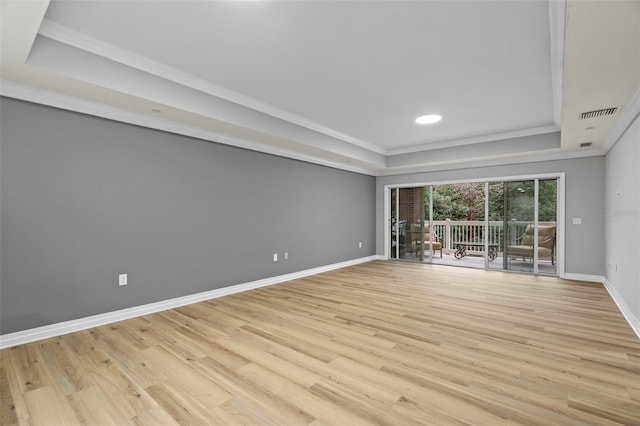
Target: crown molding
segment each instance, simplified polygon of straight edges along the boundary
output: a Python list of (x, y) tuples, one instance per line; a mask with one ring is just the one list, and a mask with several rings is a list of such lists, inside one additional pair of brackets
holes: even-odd
[(212, 83), (175, 68), (127, 50), (82, 34), (52, 20), (45, 18), (39, 30), (40, 35), (75, 48), (82, 50), (178, 84), (191, 88), (215, 97), (268, 115), (362, 148), (378, 154), (388, 156), (491, 141), (526, 136), (544, 134), (559, 131), (557, 124), (484, 135), (475, 137), (455, 139), (411, 146), (394, 149), (385, 149), (369, 142), (363, 141), (314, 122), (298, 115), (277, 108), (273, 106), (218, 85)]
[(523, 129), (474, 137), (448, 140), (422, 144), (409, 147), (387, 150), (387, 155), (395, 155), (404, 154), (427, 151), (437, 149), (481, 143), (520, 137), (532, 136), (551, 133), (560, 131), (560, 128), (554, 124), (540, 127)]
[(562, 100), (564, 61), (564, 51), (566, 27), (567, 15), (567, 4), (566, 0), (557, 0), (549, 2), (550, 34), (551, 70), (551, 77), (554, 117), (554, 121), (557, 126), (561, 126)]
[(472, 168), (489, 167), (505, 165), (520, 164), (571, 159), (603, 156), (607, 154), (603, 148), (595, 149), (575, 151), (562, 151), (557, 149), (534, 154), (530, 153), (525, 153), (509, 154), (504, 156), (481, 159), (470, 161), (463, 160), (433, 164), (406, 166), (395, 168), (387, 168), (386, 170), (377, 172), (377, 176), (388, 176), (441, 171), (448, 170), (459, 170)]
[(0, 80), (0, 95), (7, 97), (31, 102), (94, 116), (139, 126), (192, 137), (208, 141), (264, 153), (293, 159), (334, 168), (374, 176), (375, 172), (369, 169), (346, 163), (339, 163), (294, 151), (280, 148), (267, 144), (258, 143), (250, 140), (207, 131), (194, 127), (181, 124), (174, 121), (166, 120), (113, 107), (20, 84), (5, 80)]
[[(188, 126), (172, 121), (133, 112), (49, 91), (0, 79), (0, 96), (17, 99), (121, 122), (171, 133), (184, 135), (212, 142), (302, 161), (328, 167), (373, 176), (386, 176), (472, 168), (545, 161), (549, 161), (607, 155), (608, 149), (603, 148), (577, 151), (563, 151), (555, 150), (537, 154), (527, 153), (520, 153), (471, 161), (464, 160), (390, 168), (360, 167), (351, 163), (336, 162), (277, 147), (219, 133), (205, 131), (196, 127)], [(640, 111), (640, 95), (636, 92), (636, 114), (626, 121), (626, 126), (618, 125), (626, 129)]]
[(130, 124), (191, 137), (273, 155), (289, 158), (338, 169), (373, 176), (386, 176), (483, 167), (512, 164), (559, 160), (606, 155), (608, 149), (603, 148), (590, 150), (545, 152), (539, 154), (523, 153), (506, 155), (495, 158), (480, 159), (473, 161), (464, 160), (430, 164), (415, 165), (381, 169), (360, 167), (353, 164), (336, 162), (248, 140), (203, 130), (195, 127), (183, 125), (179, 123), (129, 111), (28, 86), (5, 80), (0, 80), (0, 96), (17, 99)]
[(337, 131), (308, 119), (215, 84), (175, 68), (122, 48), (98, 40), (73, 30), (45, 17), (39, 31), (40, 35), (82, 50), (139, 70), (245, 107), (286, 121), (374, 152), (385, 156), (385, 150), (375, 145)]
[(626, 106), (624, 106), (620, 115), (610, 130), (604, 142), (604, 147), (608, 153), (624, 134), (629, 127), (640, 114), (640, 87), (639, 87), (629, 101)]

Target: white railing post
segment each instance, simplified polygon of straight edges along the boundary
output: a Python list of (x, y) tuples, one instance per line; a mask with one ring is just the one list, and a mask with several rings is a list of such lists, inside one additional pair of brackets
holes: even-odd
[(451, 219), (447, 218), (446, 220), (445, 229), (445, 248), (448, 250), (452, 249), (451, 248)]

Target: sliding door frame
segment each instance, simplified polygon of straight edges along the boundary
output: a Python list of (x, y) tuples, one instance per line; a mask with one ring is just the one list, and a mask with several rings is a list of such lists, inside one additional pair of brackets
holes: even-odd
[[(552, 173), (512, 176), (489, 177), (485, 178), (439, 181), (427, 181), (397, 184), (388, 184), (384, 186), (383, 206), (384, 224), (384, 255), (385, 259), (391, 259), (391, 223), (390, 210), (391, 190), (400, 188), (431, 187), (430, 209), (429, 219), (432, 220), (432, 187), (436, 185), (475, 183), (481, 182), (485, 183), (485, 223), (488, 230), (489, 215), (487, 202), (489, 184), (493, 182), (503, 182), (525, 180), (535, 180), (534, 214), (536, 237), (538, 226), (538, 180), (557, 179), (556, 202), (556, 254), (557, 276), (561, 278), (565, 278), (565, 172)], [(535, 274), (537, 271), (537, 250), (538, 238), (535, 238), (534, 256)], [(485, 270), (491, 270), (486, 267), (488, 262), (485, 255)], [(485, 254), (487, 249), (487, 241), (485, 241)], [(398, 202), (398, 196), (395, 201)]]

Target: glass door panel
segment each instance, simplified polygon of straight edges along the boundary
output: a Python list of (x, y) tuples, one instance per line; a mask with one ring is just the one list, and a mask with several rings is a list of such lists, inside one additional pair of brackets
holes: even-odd
[(504, 268), (505, 237), (504, 232), (505, 227), (504, 200), (504, 182), (490, 182), (488, 190), (488, 209), (489, 213), (488, 230), (488, 239), (490, 244), (496, 244), (495, 248), (497, 255), (493, 260), (488, 263), (488, 268), (500, 270)]
[(424, 250), (422, 250), (422, 241), (420, 237), (424, 232), (424, 223), (423, 219), (424, 213), (424, 187), (416, 187), (414, 188), (400, 188), (399, 193), (399, 209), (398, 216), (403, 229), (400, 235), (404, 249), (401, 253), (400, 258), (415, 261), (424, 261)]
[(557, 179), (546, 179), (544, 180), (539, 180), (538, 199), (538, 273), (542, 274), (557, 275), (556, 251), (557, 237)]
[(489, 222), (491, 239), (497, 238), (499, 247), (497, 261), (489, 262), (489, 268), (527, 272), (534, 272), (535, 220), (535, 180), (525, 180), (527, 181), (492, 182), (489, 187)]
[(434, 243), (434, 234), (432, 228), (431, 213), (432, 207), (431, 198), (432, 200), (431, 192), (432, 190), (430, 186), (422, 188), (423, 195), (422, 197), (423, 205), (421, 218), (421, 222), (418, 227), (418, 231), (416, 235), (416, 240), (421, 252), (420, 255), (422, 261), (432, 263), (434, 250), (437, 249), (437, 243)]
[(424, 200), (422, 187), (414, 188), (395, 188), (391, 189), (390, 200), (391, 201), (390, 212), (391, 223), (390, 230), (390, 257), (393, 259), (422, 260), (417, 244), (413, 234), (419, 235), (420, 229), (424, 226), (422, 221)]
[(510, 270), (526, 272), (533, 272), (534, 258), (535, 221), (534, 214), (534, 181), (504, 182), (504, 221), (505, 241), (507, 248), (507, 255), (503, 260), (503, 266), (505, 270)]
[(429, 187), (415, 187), (413, 188), (397, 188), (391, 189), (391, 205), (390, 248), (391, 258), (424, 262), (430, 260), (431, 256), (428, 250), (429, 239), (424, 235), (428, 235), (428, 218), (425, 223), (425, 216), (429, 217)]
[(397, 195), (398, 189), (393, 187), (390, 191), (390, 218), (391, 222), (389, 230), (390, 234), (390, 252), (390, 258), (394, 259), (398, 259), (398, 234), (397, 205)]
[(448, 184), (433, 186), (433, 218), (432, 223), (434, 234), (434, 263), (448, 264), (458, 266), (485, 268), (485, 257), (490, 253), (485, 246), (486, 231), (485, 214), (485, 184), (481, 182), (470, 183)]

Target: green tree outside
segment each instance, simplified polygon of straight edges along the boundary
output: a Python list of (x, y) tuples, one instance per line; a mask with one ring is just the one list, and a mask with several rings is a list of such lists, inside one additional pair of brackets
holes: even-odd
[[(471, 221), (484, 220), (485, 207), (484, 202), (484, 182), (473, 183), (437, 185), (433, 187), (433, 220)], [(508, 215), (507, 220), (533, 220), (534, 204), (534, 181), (524, 181), (520, 182), (503, 182), (489, 183), (489, 221), (504, 221), (505, 195), (508, 201)], [(539, 221), (555, 221), (557, 212), (556, 198), (557, 194), (557, 183), (555, 179), (539, 180)], [(429, 191), (425, 189), (425, 206), (429, 206)], [(428, 220), (428, 208), (425, 208), (425, 220)]]

